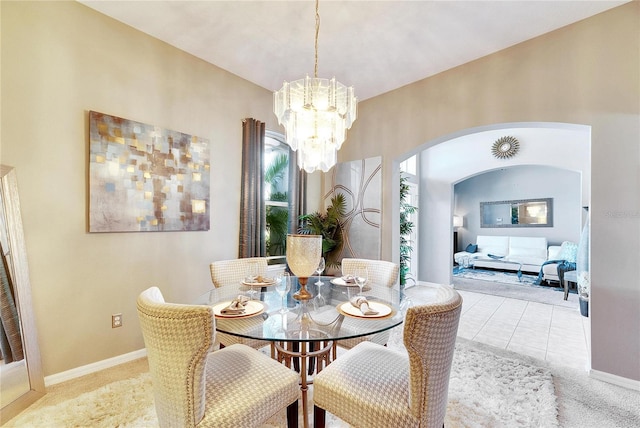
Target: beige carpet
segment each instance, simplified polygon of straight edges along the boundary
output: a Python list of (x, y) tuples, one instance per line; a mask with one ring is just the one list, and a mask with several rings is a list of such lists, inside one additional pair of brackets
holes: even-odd
[[(619, 387), (590, 378), (582, 371), (560, 367), (504, 350), (458, 338), (450, 385), (447, 427), (509, 427), (620, 428), (640, 426), (640, 392)], [(27, 410), (7, 423), (5, 427), (92, 427), (157, 427), (146, 358), (49, 387), (46, 395)], [(344, 423), (329, 416), (328, 427), (347, 427)], [(548, 383), (549, 375), (553, 384)]]
[[(557, 405), (550, 370), (511, 356), (500, 356), (488, 350), (480, 348), (476, 343), (460, 339), (456, 346), (450, 384), (449, 401), (446, 423), (447, 427), (557, 427)], [(145, 359), (61, 384), (51, 388), (46, 396), (6, 425), (20, 427), (157, 427), (153, 404), (151, 383), (147, 370)], [(334, 427), (347, 426), (342, 422), (329, 416), (328, 425)], [(284, 417), (274, 419), (274, 424), (283, 423)], [(397, 337), (389, 346), (397, 347)]]
[[(640, 427), (640, 392), (619, 387), (590, 378), (584, 371), (555, 366), (549, 363), (487, 345), (458, 338), (450, 383), (446, 427), (516, 427), (611, 428)], [(69, 427), (157, 427), (146, 358), (135, 361), (47, 388), (47, 394), (27, 410), (7, 423), (6, 427), (64, 428)], [(394, 329), (388, 346), (401, 347), (401, 329)], [(327, 414), (329, 427), (347, 427), (344, 423)], [(415, 304), (420, 304), (419, 286), (410, 293)], [(284, 414), (277, 420), (281, 426), (284, 421)]]

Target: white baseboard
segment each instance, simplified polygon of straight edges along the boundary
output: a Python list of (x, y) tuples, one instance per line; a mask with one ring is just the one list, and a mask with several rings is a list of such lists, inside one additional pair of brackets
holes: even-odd
[(640, 381), (633, 380), (608, 373), (591, 369), (589, 372), (590, 377), (599, 380), (619, 386), (636, 391), (640, 391)]
[(45, 386), (51, 386), (59, 383), (103, 370), (121, 364), (141, 358), (146, 357), (147, 353), (146, 348), (143, 349), (104, 360), (100, 361), (59, 373), (45, 377)]

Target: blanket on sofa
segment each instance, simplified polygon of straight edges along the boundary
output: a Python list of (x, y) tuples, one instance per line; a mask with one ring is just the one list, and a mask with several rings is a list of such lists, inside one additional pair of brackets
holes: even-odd
[(543, 276), (543, 266), (554, 263), (558, 265), (557, 270), (558, 268), (558, 275), (560, 284), (562, 285), (564, 281), (564, 273), (571, 271), (576, 270), (576, 263), (565, 260), (548, 260), (543, 263), (541, 267), (537, 278), (535, 282), (536, 285), (541, 285), (542, 280)]

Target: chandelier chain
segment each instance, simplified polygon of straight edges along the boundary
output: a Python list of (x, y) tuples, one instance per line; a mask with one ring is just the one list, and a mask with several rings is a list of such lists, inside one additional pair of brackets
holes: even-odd
[(318, 79), (318, 40), (320, 23), (319, 8), (319, 0), (316, 0), (315, 11), (315, 19), (316, 23), (315, 28), (315, 52), (314, 73), (314, 77)]

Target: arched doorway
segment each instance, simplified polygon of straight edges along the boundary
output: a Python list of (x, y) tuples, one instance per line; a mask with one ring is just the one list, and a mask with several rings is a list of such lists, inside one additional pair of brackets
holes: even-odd
[[(482, 172), (522, 165), (550, 166), (579, 172), (581, 176), (581, 206), (588, 206), (590, 202), (590, 151), (591, 143), (589, 126), (559, 123), (508, 123), (470, 129), (424, 144), (419, 150), (419, 188), (420, 196), (418, 220), (420, 233), (418, 245), (419, 261), (418, 279), (424, 281), (451, 284), (453, 242), (454, 186), (457, 182)], [(505, 135), (513, 136), (520, 141), (520, 150), (513, 158), (499, 159), (492, 155), (491, 148), (494, 142)]]
[[(581, 207), (590, 206), (591, 180), (591, 131), (589, 126), (558, 123), (520, 123), (516, 124), (502, 124), (466, 130), (428, 142), (398, 161), (417, 154), (419, 159), (419, 182), (418, 251), (419, 281), (447, 284), (452, 284), (453, 250), (453, 220), (455, 201), (455, 185), (465, 179), (490, 171), (533, 168), (576, 172), (579, 176), (578, 185), (573, 187), (580, 193), (576, 223), (581, 223)], [(484, 294), (468, 293), (465, 297), (472, 307), (468, 311), (467, 324), (462, 317), (460, 336), (472, 340), (486, 343), (516, 352), (567, 365), (590, 367), (589, 358), (590, 328), (583, 328), (582, 323), (590, 324), (590, 319), (581, 317), (576, 308), (568, 309), (544, 304), (555, 313), (573, 310), (580, 329), (574, 328), (573, 321), (568, 330), (577, 335), (582, 334), (582, 345), (573, 338), (563, 336), (560, 345), (556, 337), (552, 340), (549, 331), (531, 333), (524, 324), (528, 317), (524, 315), (526, 308), (538, 308), (540, 304), (488, 295), (478, 306), (477, 312), (473, 306), (479, 300), (473, 300)], [(508, 135), (513, 136), (520, 141), (520, 151), (512, 159), (496, 159), (490, 151), (495, 140)], [(565, 344), (576, 342), (576, 347), (567, 351), (573, 356), (558, 358), (559, 350), (566, 351)], [(536, 320), (549, 320), (549, 325), (555, 326), (549, 314)], [(516, 321), (504, 317), (506, 312), (515, 314)], [(479, 311), (487, 313), (485, 318), (477, 317)], [(562, 299), (561, 293), (557, 293), (560, 303)], [(524, 316), (520, 319), (517, 310)], [(492, 319), (494, 312), (497, 319)], [(581, 229), (582, 224), (576, 226)]]

